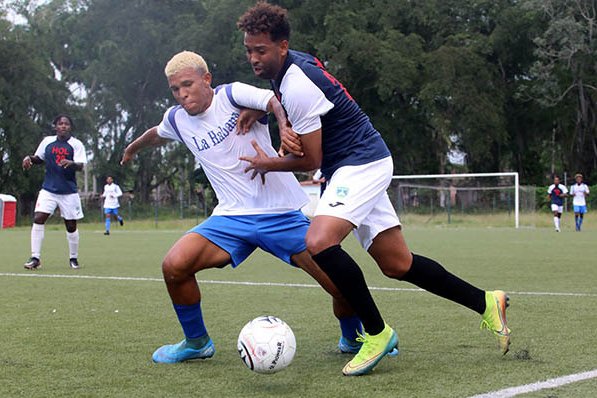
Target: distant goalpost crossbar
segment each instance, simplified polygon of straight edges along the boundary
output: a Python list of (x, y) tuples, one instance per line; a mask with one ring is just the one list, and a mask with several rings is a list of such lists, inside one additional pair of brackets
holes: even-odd
[(395, 175), (391, 178), (394, 180), (421, 179), (429, 179), (452, 178), (462, 178), (485, 177), (514, 177), (514, 208), (515, 228), (519, 228), (519, 174), (516, 172), (495, 172), (493, 173), (470, 173), (448, 174), (438, 174), (416, 175)]

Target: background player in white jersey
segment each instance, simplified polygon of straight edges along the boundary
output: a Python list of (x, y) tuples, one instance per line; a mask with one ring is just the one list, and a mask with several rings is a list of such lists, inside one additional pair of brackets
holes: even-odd
[(58, 206), (67, 230), (66, 234), (69, 250), (69, 266), (74, 269), (79, 269), (78, 257), (79, 235), (76, 221), (84, 217), (77, 187), (75, 172), (82, 170), (87, 161), (85, 148), (79, 140), (71, 136), (73, 125), (72, 119), (66, 115), (58, 115), (53, 121), (53, 125), (56, 135), (45, 137), (39, 145), (34, 155), (28, 155), (23, 159), (22, 166), (26, 171), (36, 164), (45, 164), (45, 177), (35, 207), (34, 220), (31, 232), (31, 257), (24, 265), (25, 269), (34, 270), (41, 268), (41, 250), (45, 229), (45, 223)]
[(561, 231), (561, 218), (563, 210), (563, 205), (564, 199), (567, 195), (568, 191), (565, 185), (561, 184), (559, 176), (554, 175), (553, 179), (553, 183), (548, 188), (547, 192), (550, 203), (551, 209), (553, 213), (553, 220), (556, 233)]
[(576, 231), (580, 232), (583, 223), (584, 215), (587, 211), (586, 198), (590, 193), (589, 188), (583, 181), (583, 175), (579, 173), (575, 175), (575, 179), (576, 183), (571, 186), (570, 190), (570, 194), (573, 198), (573, 205), (575, 217), (575, 221)]
[(104, 197), (104, 203), (103, 205), (105, 217), (105, 230), (104, 235), (110, 235), (111, 219), (113, 215), (116, 218), (121, 226), (122, 226), (124, 222), (122, 216), (117, 212), (120, 206), (119, 199), (123, 194), (121, 189), (118, 184), (114, 183), (112, 176), (108, 176), (101, 196)]
[(243, 134), (236, 133), (241, 108), (274, 111), (278, 118), (285, 118), (282, 109), (270, 90), (259, 89), (242, 83), (233, 83), (211, 89), (211, 75), (203, 58), (192, 52), (185, 51), (175, 55), (166, 65), (165, 71), (170, 89), (179, 105), (171, 108), (166, 112), (160, 125), (152, 128), (127, 146), (121, 164), (129, 162), (138, 151), (146, 147), (162, 145), (172, 139), (185, 144), (201, 164), (220, 202), (209, 218), (192, 229), (174, 244), (163, 260), (162, 269), (166, 286), (185, 336), (181, 343), (162, 346), (153, 353), (153, 361), (160, 363), (173, 363), (199, 358), (209, 358), (215, 354), (214, 345), (206, 330), (201, 309), (201, 294), (194, 273), (208, 268), (223, 267), (230, 263), (235, 268), (258, 247), (291, 264), (298, 265), (316, 279), (334, 298), (334, 312), (340, 321), (343, 334), (345, 329), (356, 329), (360, 323), (326, 275), (313, 261), (306, 250), (304, 239), (309, 223), (300, 210), (309, 200), (292, 173), (279, 173), (262, 182), (244, 173), (244, 163), (238, 158), (253, 152), (251, 141), (256, 139), (268, 154), (275, 156), (276, 152), (272, 146), (266, 122), (256, 122)]
[(239, 18), (237, 25), (244, 33), (244, 44), (248, 59), (257, 77), (268, 79), (286, 111), (293, 130), (298, 134), (282, 137), (283, 145), (295, 152), (285, 157), (273, 157), (267, 154), (255, 143), (256, 155), (244, 157), (249, 163), (247, 170), (252, 172), (312, 170), (320, 166), (326, 181), (326, 189), (321, 197), (306, 238), (308, 249), (317, 263), (330, 277), (361, 319), (366, 332), (361, 350), (343, 369), (344, 375), (358, 375), (370, 372), (387, 351), (397, 344), (397, 335), (383, 320), (379, 314), (367, 314), (361, 304), (367, 301), (366, 291), (362, 288), (364, 281), (356, 262), (339, 246), (352, 229), (363, 246), (373, 258), (386, 276), (410, 282), (433, 293), (466, 306), (482, 315), (482, 324), (496, 334), (502, 353), (507, 353), (510, 342), (510, 331), (506, 324), (507, 295), (501, 291), (486, 292), (473, 286), (445, 270), (440, 264), (429, 258), (411, 253), (402, 235), (400, 223), (386, 192), (391, 181), (393, 166), (391, 155), (380, 134), (340, 82), (325, 69), (323, 63), (313, 56), (289, 49), (290, 28), (286, 9), (260, 1)]

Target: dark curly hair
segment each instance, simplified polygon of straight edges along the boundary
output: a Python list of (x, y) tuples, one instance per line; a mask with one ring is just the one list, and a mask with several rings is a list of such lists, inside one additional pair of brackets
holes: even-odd
[(69, 115), (65, 114), (59, 114), (53, 119), (52, 123), (52, 127), (55, 128), (59, 120), (64, 117), (65, 118), (69, 120), (72, 129), (73, 128), (74, 130), (74, 124), (72, 119)]
[(254, 6), (246, 11), (239, 19), (236, 26), (242, 31), (251, 35), (263, 33), (269, 33), (272, 41), (289, 40), (290, 34), (290, 26), (288, 20), (288, 14), (287, 10), (279, 6), (270, 4), (264, 1), (258, 1)]

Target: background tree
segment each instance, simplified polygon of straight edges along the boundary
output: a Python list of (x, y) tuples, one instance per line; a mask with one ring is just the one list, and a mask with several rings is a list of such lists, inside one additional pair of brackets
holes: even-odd
[[(527, 0), (526, 8), (532, 10), (544, 21), (545, 27), (534, 39), (536, 60), (528, 72), (532, 81), (523, 88), (525, 94), (538, 101), (540, 105), (551, 110), (551, 116), (553, 127), (552, 145), (560, 144), (561, 157), (557, 165), (570, 172), (583, 171), (594, 175), (597, 167), (597, 2), (593, 0)], [(552, 169), (556, 165), (552, 161)]]
[[(51, 134), (51, 122), (57, 113), (68, 112), (73, 108), (67, 104), (69, 92), (64, 83), (55, 78), (55, 73), (49, 61), (49, 52), (37, 39), (36, 35), (24, 26), (14, 26), (2, 15), (0, 19), (0, 101), (0, 193), (16, 193), (28, 203), (34, 200), (43, 178), (43, 168), (36, 168), (24, 173), (21, 160), (28, 154), (33, 154), (43, 137)], [(31, 211), (27, 206), (26, 211)]]

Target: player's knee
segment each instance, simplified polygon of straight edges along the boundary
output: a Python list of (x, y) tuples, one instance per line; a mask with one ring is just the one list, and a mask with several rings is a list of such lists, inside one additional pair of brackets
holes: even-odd
[(181, 261), (175, 256), (171, 255), (167, 255), (164, 259), (162, 263), (162, 271), (164, 278), (167, 283), (176, 283), (181, 281), (188, 277), (188, 272)]
[(409, 252), (406, 254), (391, 258), (389, 261), (386, 261), (382, 264), (380, 264), (380, 268), (385, 277), (401, 280), (404, 276), (409, 270), (412, 264), (412, 254)]
[(315, 255), (332, 246), (334, 246), (335, 242), (331, 242), (323, 236), (318, 236), (314, 234), (310, 234), (308, 233), (305, 238), (305, 242), (307, 247), (308, 252), (312, 255)]

